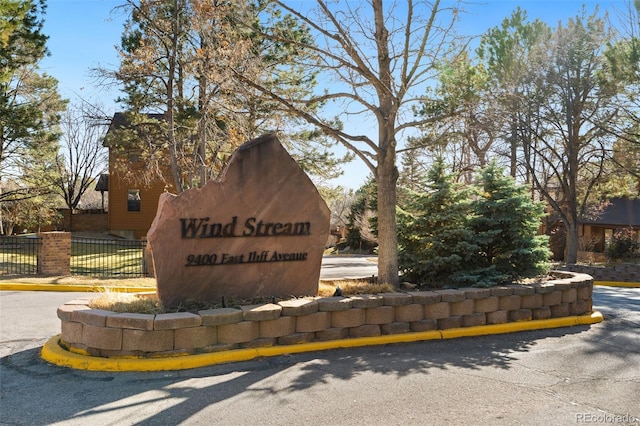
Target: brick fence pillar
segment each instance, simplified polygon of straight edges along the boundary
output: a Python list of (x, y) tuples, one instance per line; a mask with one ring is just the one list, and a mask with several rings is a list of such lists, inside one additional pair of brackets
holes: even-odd
[(37, 263), (38, 274), (46, 275), (57, 275), (66, 276), (70, 274), (71, 238), (71, 232), (42, 232), (36, 234), (41, 240), (38, 250)]

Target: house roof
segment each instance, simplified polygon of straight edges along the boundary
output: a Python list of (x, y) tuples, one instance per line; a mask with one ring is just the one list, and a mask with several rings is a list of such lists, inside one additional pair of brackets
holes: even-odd
[[(107, 135), (119, 129), (127, 128), (131, 126), (131, 123), (128, 114), (123, 112), (116, 112), (111, 120), (109, 127), (107, 131)], [(152, 120), (160, 121), (164, 121), (164, 115), (160, 113), (144, 113), (143, 115)], [(109, 146), (108, 139), (109, 138), (105, 138), (103, 142), (103, 146)]]
[(609, 204), (597, 218), (590, 220), (585, 220), (581, 223), (594, 225), (633, 226), (640, 226), (640, 198), (633, 199), (627, 198), (614, 198), (610, 200)]
[(108, 191), (109, 181), (109, 175), (108, 173), (104, 173), (99, 176), (98, 182), (96, 183), (95, 190), (101, 192)]
[[(116, 112), (111, 120), (111, 124), (109, 130), (128, 126), (130, 123), (126, 113), (122, 112)], [(158, 113), (145, 113), (146, 117), (156, 120), (164, 120), (164, 114)]]

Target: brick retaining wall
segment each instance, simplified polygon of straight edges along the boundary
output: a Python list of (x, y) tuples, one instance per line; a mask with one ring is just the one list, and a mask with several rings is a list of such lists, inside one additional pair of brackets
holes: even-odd
[(278, 303), (206, 310), (196, 313), (132, 314), (90, 309), (85, 300), (71, 301), (58, 308), (58, 316), (61, 321), (61, 344), (69, 350), (101, 357), (155, 357), (213, 352), (242, 348), (296, 344), (309, 342), (425, 331), (582, 315), (592, 312), (593, 279), (587, 274), (555, 272), (556, 279), (544, 283), (529, 285), (509, 285), (490, 288), (475, 288), (339, 297), (311, 298), (289, 300)]
[(629, 282), (640, 282), (640, 264), (628, 263), (622, 263), (611, 266), (600, 266), (577, 264), (567, 265), (560, 268), (565, 271), (577, 272), (591, 275), (595, 281)]

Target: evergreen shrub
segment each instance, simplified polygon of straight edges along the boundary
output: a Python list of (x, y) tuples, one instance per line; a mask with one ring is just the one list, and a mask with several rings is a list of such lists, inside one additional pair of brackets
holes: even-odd
[(495, 163), (491, 163), (480, 172), (474, 185), (467, 189), (455, 184), (453, 177), (447, 172), (442, 160), (437, 160), (427, 175), (426, 185), (428, 192), (413, 195), (403, 208), (398, 211), (399, 268), (405, 280), (427, 287), (488, 287), (548, 273), (550, 253), (547, 236), (538, 235), (538, 229), (544, 214), (544, 205), (531, 200), (525, 186), (520, 186)]

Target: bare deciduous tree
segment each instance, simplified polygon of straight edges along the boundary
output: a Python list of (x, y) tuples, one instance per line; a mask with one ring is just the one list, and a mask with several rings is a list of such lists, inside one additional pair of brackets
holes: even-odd
[(94, 107), (86, 103), (76, 106), (70, 106), (60, 121), (61, 130), (60, 151), (56, 160), (57, 175), (53, 185), (63, 198), (66, 205), (69, 209), (72, 222), (73, 210), (77, 208), (84, 193), (91, 187), (98, 175), (105, 167), (105, 149), (102, 145), (105, 129), (104, 125), (89, 118), (98, 115), (91, 111)]
[(619, 118), (616, 88), (600, 78), (605, 62), (603, 48), (611, 36), (607, 31), (604, 21), (594, 15), (588, 16), (583, 8), (582, 13), (567, 22), (566, 26), (559, 25), (551, 37), (547, 50), (549, 57), (544, 67), (539, 70), (537, 85), (540, 95), (540, 104), (533, 122), (542, 124), (543, 128), (530, 128), (526, 130), (535, 134), (535, 146), (528, 146), (531, 153), (526, 162), (536, 187), (555, 211), (559, 214), (567, 230), (566, 263), (576, 263), (578, 247), (578, 221), (589, 205), (588, 200), (595, 186), (603, 180), (604, 166), (610, 156), (614, 138), (609, 130)]
[[(403, 132), (442, 117), (416, 117), (412, 109), (426, 98), (428, 83), (439, 73), (437, 63), (453, 55), (457, 46), (453, 29), (458, 13), (456, 2), (447, 2), (445, 6), (439, 1), (414, 1), (385, 3), (381, 0), (352, 3), (336, 3), (318, 0), (313, 10), (305, 9), (304, 3), (299, 10), (282, 1), (276, 0), (278, 6), (310, 29), (314, 41), (297, 40), (285, 30), (259, 34), (268, 40), (291, 43), (314, 54), (297, 58), (310, 74), (317, 73), (325, 92), (299, 97), (287, 96), (238, 70), (238, 78), (257, 90), (267, 99), (278, 103), (340, 142), (364, 162), (371, 171), (377, 183), (377, 228), (379, 247), (378, 275), (381, 282), (398, 284), (397, 237), (396, 218), (397, 148), (403, 137)], [(323, 115), (309, 108), (324, 104)], [(327, 113), (332, 107), (337, 117), (327, 117)]]

